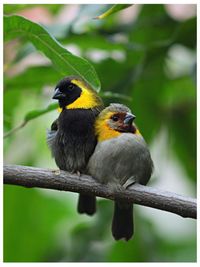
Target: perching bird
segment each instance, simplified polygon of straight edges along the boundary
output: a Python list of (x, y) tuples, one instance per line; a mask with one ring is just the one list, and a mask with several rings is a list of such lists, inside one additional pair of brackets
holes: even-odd
[[(134, 182), (146, 185), (149, 180), (152, 173), (153, 164), (150, 153), (144, 140), (137, 127), (132, 121), (136, 118), (126, 106), (119, 104), (111, 104), (100, 113), (95, 122), (95, 131), (97, 136), (98, 142), (94, 152), (91, 157), (88, 164), (88, 171), (90, 175), (100, 182), (105, 184), (109, 184), (113, 190), (120, 187), (120, 185), (126, 187)], [(133, 218), (133, 204), (115, 200), (114, 208), (114, 212), (112, 224), (112, 233), (114, 238), (118, 240), (123, 238), (128, 241), (132, 236), (134, 231)]]
[[(95, 148), (97, 141), (94, 129), (94, 122), (96, 117), (103, 108), (103, 102), (96, 92), (87, 84), (82, 79), (75, 77), (66, 77), (57, 84), (53, 98), (58, 100), (61, 112), (57, 120), (53, 122), (51, 129), (48, 133), (47, 137), (47, 141), (51, 149), (52, 154), (59, 169), (75, 173), (86, 173), (86, 167), (89, 159)], [(78, 204), (78, 212), (90, 215), (94, 214), (96, 210), (96, 203), (95, 196), (80, 194)]]

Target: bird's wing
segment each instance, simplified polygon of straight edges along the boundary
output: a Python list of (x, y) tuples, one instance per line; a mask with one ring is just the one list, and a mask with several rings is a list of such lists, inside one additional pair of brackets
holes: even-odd
[(58, 119), (57, 119), (52, 123), (51, 127), (51, 131), (57, 131), (58, 129)]
[(55, 137), (57, 133), (58, 127), (58, 119), (57, 119), (52, 123), (51, 128), (50, 130), (47, 130), (47, 138), (46, 136), (47, 140), (47, 143), (50, 148), (52, 147)]

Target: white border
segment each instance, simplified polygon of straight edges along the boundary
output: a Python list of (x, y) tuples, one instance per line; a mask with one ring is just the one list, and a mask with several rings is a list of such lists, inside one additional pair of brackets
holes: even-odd
[(1, 88), (0, 93), (0, 135), (0, 150), (1, 148), (0, 157), (0, 175), (1, 179), (0, 194), (0, 237), (0, 261), (4, 260), (3, 259), (3, 166), (2, 168), (3, 164), (3, 22), (3, 10), (2, 6), (3, 6), (1, 3), (0, 10), (0, 19), (1, 17), (0, 29), (1, 43), (0, 41), (1, 61), (1, 65), (0, 84)]
[[(57, 267), (58, 265), (61, 266), (73, 266), (76, 264), (80, 264), (84, 267), (87, 267), (89, 264), (93, 266), (104, 266), (110, 264), (116, 264), (119, 266), (124, 266), (124, 264), (131, 265), (139, 266), (143, 266), (147, 264), (153, 267), (157, 264), (160, 266), (176, 265), (177, 266), (196, 266), (199, 262), (199, 253), (197, 248), (197, 263), (3, 263), (3, 202), (3, 178), (0, 190), (1, 201), (0, 206), (1, 216), (0, 223), (0, 238), (1, 236), (0, 245), (0, 265), (13, 266), (30, 265), (37, 264), (37, 266), (47, 266), (45, 267), (53, 266)], [(105, 1), (99, 1), (95, 2), (90, 0), (90, 1), (73, 0), (73, 4), (115, 4), (119, 3), (136, 4), (197, 4), (197, 19), (198, 31), (199, 29), (199, 15), (200, 9), (198, 1), (192, 0), (183, 1), (179, 0), (174, 1), (170, 0), (166, 1), (143, 1), (125, 0)], [(72, 4), (72, 0), (71, 1), (65, 0), (29, 0), (9, 0), (5, 1), (0, 0), (0, 9), (1, 21), (2, 23), (3, 8), (3, 4)], [(3, 126), (3, 26), (0, 22), (1, 45), (0, 43), (1, 53), (1, 74), (0, 78), (1, 82), (1, 90), (0, 95), (1, 99), (0, 104), (0, 121)], [(2, 168), (3, 162), (3, 129), (1, 126), (0, 135), (0, 149), (1, 147), (0, 160), (1, 165), (0, 167), (1, 175), (3, 172)], [(200, 91), (197, 89), (197, 118), (200, 118), (200, 109), (198, 108)], [(199, 161), (199, 155), (200, 143), (197, 138), (197, 166)], [(199, 67), (197, 64), (197, 87), (199, 90)], [(197, 134), (199, 132), (200, 121), (199, 123), (197, 119)], [(197, 189), (197, 197), (200, 192), (198, 182)], [(199, 62), (199, 53), (197, 48), (197, 62)], [(200, 229), (199, 219), (197, 223), (197, 230)], [(198, 241), (200, 237), (199, 230), (197, 232)], [(197, 169), (197, 178), (199, 175), (199, 166)], [(197, 33), (198, 46), (200, 39)], [(199, 203), (199, 197), (198, 200)]]
[(165, 1), (163, 0), (158, 1), (144, 0), (139, 0), (141, 1), (135, 0), (119, 0), (111, 1), (99, 0), (95, 1), (89, 0), (83, 1), (85, 0), (76, 0), (72, 1), (66, 0), (57, 0), (59, 1), (53, 0), (8, 0), (3, 0), (2, 3), (5, 4), (198, 4), (198, 1), (196, 0), (174, 0), (176, 1), (170, 0)]

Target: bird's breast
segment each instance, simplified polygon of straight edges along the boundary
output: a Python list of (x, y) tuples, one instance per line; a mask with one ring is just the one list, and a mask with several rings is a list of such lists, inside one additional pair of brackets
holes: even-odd
[(59, 168), (70, 171), (78, 171), (83, 172), (85, 169), (90, 156), (93, 152), (97, 141), (94, 132), (94, 126), (95, 115), (92, 110), (84, 110), (64, 110), (60, 115), (58, 121), (58, 130), (55, 139), (53, 153), (56, 162)]
[(150, 178), (152, 166), (151, 165), (152, 163), (149, 151), (144, 140), (142, 137), (127, 133), (123, 133), (118, 137), (101, 142), (99, 142), (91, 158), (90, 157), (89, 168), (90, 174), (98, 180), (104, 183), (114, 181), (115, 183), (124, 184), (129, 177), (134, 177), (135, 181), (139, 182), (144, 183)]

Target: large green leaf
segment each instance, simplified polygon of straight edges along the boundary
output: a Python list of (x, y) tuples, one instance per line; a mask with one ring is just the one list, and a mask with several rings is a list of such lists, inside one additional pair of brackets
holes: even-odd
[(40, 25), (20, 16), (14, 15), (12, 16), (4, 16), (4, 25), (5, 39), (16, 37), (25, 37), (28, 41), (32, 42), (35, 47), (46, 55), (52, 62), (59, 71), (64, 75), (77, 75), (81, 77), (96, 90), (99, 91), (100, 89), (100, 82), (93, 66), (86, 60), (80, 57), (75, 56), (67, 50), (53, 37)]

